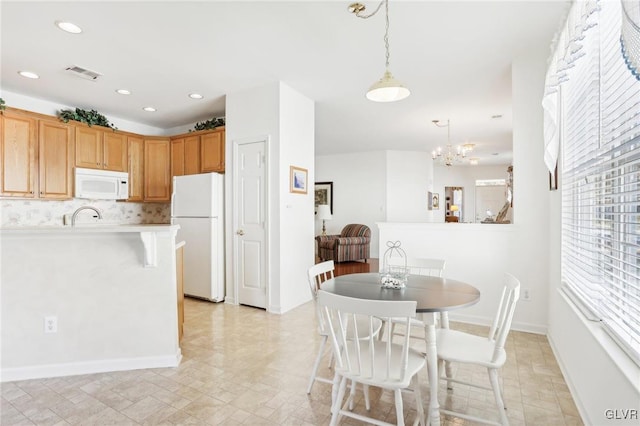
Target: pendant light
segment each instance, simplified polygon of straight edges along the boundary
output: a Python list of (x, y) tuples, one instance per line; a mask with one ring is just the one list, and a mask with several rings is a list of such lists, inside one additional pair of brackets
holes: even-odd
[(375, 15), (383, 4), (385, 5), (385, 33), (384, 37), (386, 56), (385, 71), (381, 79), (374, 83), (369, 89), (365, 96), (370, 100), (376, 102), (392, 102), (404, 99), (410, 95), (410, 91), (400, 82), (394, 78), (389, 69), (390, 48), (389, 47), (389, 11), (388, 0), (383, 0), (378, 6), (374, 12), (368, 15), (360, 14), (365, 10), (365, 6), (359, 3), (354, 3), (349, 6), (349, 11), (355, 14), (357, 17), (365, 19)]

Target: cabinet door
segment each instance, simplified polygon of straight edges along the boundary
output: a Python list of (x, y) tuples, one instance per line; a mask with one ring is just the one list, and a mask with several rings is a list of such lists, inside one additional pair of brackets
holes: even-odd
[(39, 194), (40, 198), (51, 199), (69, 199), (73, 197), (73, 159), (72, 128), (68, 125), (58, 122), (41, 120), (39, 124), (39, 130), (38, 134), (39, 144)]
[(103, 169), (103, 146), (102, 141), (103, 131), (99, 129), (91, 128), (77, 125), (75, 135), (75, 165), (78, 167), (98, 169)]
[(225, 133), (224, 130), (219, 130), (206, 134), (200, 135), (201, 155), (201, 173), (210, 172), (224, 172), (224, 137)]
[(171, 140), (171, 176), (181, 176), (185, 174), (184, 155), (184, 138), (177, 139)]
[(192, 174), (196, 174), (200, 173), (200, 136), (192, 136), (184, 139), (184, 174), (188, 175)]
[(144, 201), (144, 141), (142, 138), (134, 137), (128, 137), (128, 150), (129, 190), (129, 201)]
[(170, 164), (170, 141), (167, 139), (146, 139), (144, 142), (145, 146), (144, 177), (144, 201), (170, 201), (171, 189)]
[(126, 135), (107, 130), (103, 132), (104, 157), (104, 169), (115, 171), (126, 172), (128, 171), (127, 145), (127, 139)]
[(35, 198), (36, 154), (36, 120), (18, 115), (12, 115), (7, 111), (0, 115), (1, 130), (0, 135), (1, 155), (0, 162), (2, 167), (0, 196)]

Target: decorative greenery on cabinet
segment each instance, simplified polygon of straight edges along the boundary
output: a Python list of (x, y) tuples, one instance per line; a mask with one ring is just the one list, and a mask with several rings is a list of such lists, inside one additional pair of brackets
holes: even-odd
[(93, 109), (89, 111), (78, 108), (74, 110), (60, 110), (58, 116), (61, 121), (67, 123), (72, 120), (85, 123), (89, 126), (96, 125), (112, 128), (113, 130), (117, 130), (113, 123), (110, 123), (108, 119), (102, 114)]
[(0, 98), (0, 111), (4, 111), (6, 107), (5, 102), (3, 98)]
[(211, 130), (225, 125), (226, 120), (225, 117), (215, 117), (211, 119), (203, 122), (197, 122), (195, 125), (193, 130), (188, 130), (190, 131)]

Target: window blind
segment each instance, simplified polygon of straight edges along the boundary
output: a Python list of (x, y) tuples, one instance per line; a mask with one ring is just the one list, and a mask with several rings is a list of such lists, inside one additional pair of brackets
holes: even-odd
[(569, 79), (561, 88), (563, 176), (562, 199), (562, 278), (573, 291), (635, 360), (640, 362), (640, 82), (630, 72), (623, 59), (620, 48), (621, 8), (619, 2), (602, 2), (596, 17), (598, 25), (587, 32), (582, 42), (585, 54), (568, 72)]

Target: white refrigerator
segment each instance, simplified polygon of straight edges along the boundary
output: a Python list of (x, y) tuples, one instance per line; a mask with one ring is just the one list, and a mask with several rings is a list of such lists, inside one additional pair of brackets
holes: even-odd
[(185, 241), (184, 254), (184, 291), (185, 295), (217, 302), (223, 301), (225, 294), (224, 269), (224, 180), (222, 174), (214, 173), (174, 176), (171, 209), (171, 223), (180, 225), (175, 241)]

